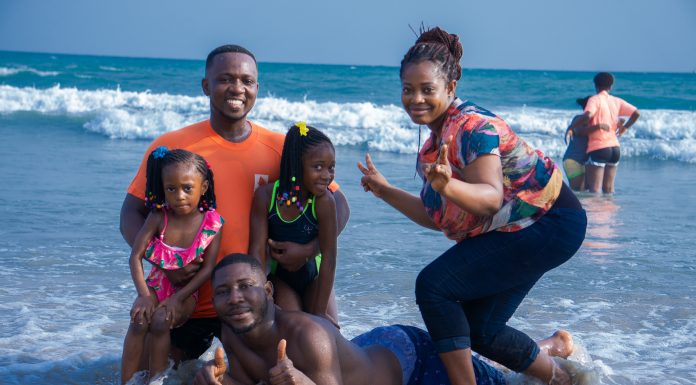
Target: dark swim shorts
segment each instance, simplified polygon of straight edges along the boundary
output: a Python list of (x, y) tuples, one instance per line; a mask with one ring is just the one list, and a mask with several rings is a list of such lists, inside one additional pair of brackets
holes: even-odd
[(617, 147), (612, 147), (604, 148), (593, 151), (588, 154), (589, 156), (587, 163), (588, 164), (600, 167), (610, 166), (614, 166), (618, 165), (620, 157), (620, 147), (616, 146)]
[(221, 328), (221, 324), (219, 318), (191, 318), (182, 325), (170, 331), (171, 342), (172, 346), (184, 351), (184, 360), (197, 359), (211, 346), (214, 337), (220, 338)]
[[(428, 333), (416, 327), (400, 325), (379, 327), (354, 338), (352, 342), (362, 347), (377, 345), (383, 346), (395, 354), (401, 365), (404, 385), (433, 385), (438, 384), (449, 385), (450, 382), (445, 368)], [(505, 385), (504, 375), (499, 371), (476, 357), (472, 357), (477, 385)]]

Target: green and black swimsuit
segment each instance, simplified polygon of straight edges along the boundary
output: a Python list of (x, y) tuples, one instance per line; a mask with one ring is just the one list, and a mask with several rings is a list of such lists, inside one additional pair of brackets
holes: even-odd
[[(288, 241), (303, 244), (309, 243), (317, 237), (319, 232), (319, 228), (315, 211), (315, 205), (313, 200), (305, 205), (303, 211), (296, 217), (290, 220), (283, 218), (279, 211), (276, 199), (279, 182), (276, 181), (273, 188), (272, 196), (268, 211), (268, 230), (269, 238), (275, 241), (283, 242)], [(314, 258), (310, 259), (306, 264), (296, 271), (291, 272), (278, 265), (276, 261), (271, 259), (270, 264), (271, 270), (270, 274), (276, 276), (291, 286), (300, 296), (304, 296), (304, 293), (307, 287), (318, 275), (321, 259), (321, 253)]]

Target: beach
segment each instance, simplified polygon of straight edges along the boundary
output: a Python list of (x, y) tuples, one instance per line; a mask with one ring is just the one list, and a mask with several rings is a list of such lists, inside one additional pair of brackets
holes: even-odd
[[(128, 313), (135, 294), (128, 267), (129, 250), (118, 229), (120, 204), (150, 140), (159, 134), (205, 118), (208, 106), (199, 89), (203, 61), (113, 58), (0, 52), (0, 169), (7, 191), (0, 196), (0, 260), (5, 263), (0, 275), (0, 375), (6, 384), (117, 384), (122, 342), (128, 323)], [(614, 196), (578, 194), (590, 220), (584, 245), (570, 261), (545, 275), (529, 294), (511, 320), (512, 325), (539, 339), (559, 328), (570, 330), (587, 355), (581, 365), (605, 384), (696, 384), (696, 231), (696, 76), (692, 74), (618, 74), (617, 94), (639, 107), (644, 115), (624, 140)], [(343, 335), (351, 337), (377, 326), (396, 323), (423, 326), (413, 295), (415, 278), (420, 269), (453, 244), (441, 234), (419, 227), (361, 189), (356, 163), (369, 151), (380, 170), (392, 183), (417, 194), (421, 183), (414, 177), (418, 132), (399, 106), (398, 68), (384, 67), (323, 66), (261, 63), (261, 91), (251, 119), (280, 132), (299, 119), (323, 129), (337, 145), (337, 179), (351, 206), (351, 219), (339, 240), (336, 292)], [(562, 135), (572, 115), (579, 112), (573, 101), (591, 91), (591, 73), (472, 70), (464, 72), (460, 94), (498, 113), (526, 140), (559, 161), (564, 149)], [(421, 144), (429, 131), (423, 127)]]

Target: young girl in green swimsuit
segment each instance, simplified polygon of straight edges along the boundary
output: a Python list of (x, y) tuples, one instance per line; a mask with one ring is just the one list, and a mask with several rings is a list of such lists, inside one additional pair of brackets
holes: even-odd
[[(337, 326), (337, 311), (330, 297), (333, 289), (337, 250), (337, 235), (336, 204), (329, 186), (334, 179), (335, 167), (335, 150), (329, 138), (317, 129), (300, 122), (290, 128), (286, 135), (281, 160), (281, 168), (279, 181), (260, 187), (255, 193), (252, 210), (249, 254), (258, 258), (270, 274), (270, 278), (275, 287), (276, 303), (285, 310), (303, 310), (328, 319)], [(317, 257), (306, 260), (302, 266), (290, 266), (280, 261), (269, 259), (267, 250), (269, 238), (275, 241), (290, 241), (306, 245), (318, 237), (320, 253)]]

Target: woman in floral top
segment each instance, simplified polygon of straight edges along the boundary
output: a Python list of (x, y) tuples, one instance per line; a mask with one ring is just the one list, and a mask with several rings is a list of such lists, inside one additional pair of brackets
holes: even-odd
[[(457, 37), (437, 28), (423, 32), (401, 62), (402, 104), (413, 122), (428, 126), (432, 133), (419, 152), (417, 170), (423, 181), (420, 197), (390, 185), (366, 154), (366, 165), (357, 164), (364, 175), (361, 181), (365, 191), (370, 191), (420, 225), (440, 231), (457, 243), (422, 270), (416, 281), (416, 299), (427, 327), (446, 367), (452, 384), (476, 384), (470, 355), (473, 350), (516, 371), (537, 377), (549, 384), (571, 383), (568, 374), (557, 366), (546, 351), (525, 334), (508, 326), (507, 322), (529, 291), (544, 273), (562, 264), (575, 254), (584, 239), (587, 220), (581, 205), (562, 179), (561, 172), (553, 161), (518, 137), (502, 119), (473, 103), (455, 97), (456, 85), (461, 76), (460, 60), (463, 49)], [(572, 338), (562, 330), (555, 335), (567, 347), (566, 354), (572, 352)]]

